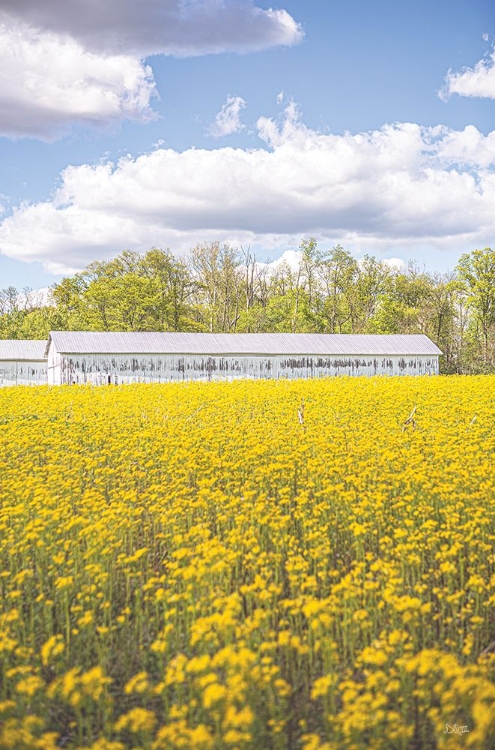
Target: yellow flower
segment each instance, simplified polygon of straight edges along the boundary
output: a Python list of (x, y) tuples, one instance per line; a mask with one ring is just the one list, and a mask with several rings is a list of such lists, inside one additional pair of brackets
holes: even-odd
[(35, 695), (39, 690), (45, 686), (44, 681), (40, 677), (33, 675), (19, 681), (16, 685), (16, 691), (21, 694), (31, 697)]
[(129, 711), (120, 717), (115, 724), (115, 730), (120, 731), (127, 729), (133, 733), (149, 733), (154, 729), (156, 722), (156, 716), (152, 711), (141, 708), (134, 708)]
[[(0, 747), (53, 750), (63, 739), (53, 736), (60, 711), (70, 713), (67, 737), (94, 750), (122, 750), (126, 742), (156, 750), (213, 750), (221, 746), (244, 749), (287, 745), (288, 715), (303, 750), (338, 750), (357, 746), (360, 737), (377, 750), (410, 745), (414, 736), (443, 736), (446, 720), (470, 725), (462, 743), (471, 749), (489, 747), (493, 733), (494, 679), (490, 627), (495, 602), (493, 436), (495, 417), (495, 376), (427, 378), (340, 378), (221, 383), (139, 384), (126, 387), (0, 388), (0, 579), (3, 607), (0, 617), (0, 659), (4, 666), (4, 699), (0, 705)], [(415, 430), (401, 430), (415, 404), (421, 417)], [(308, 712), (299, 694), (301, 685), (309, 690), (318, 710)], [(110, 716), (123, 735), (107, 740)], [(305, 399), (305, 431), (294, 416)]]
[(46, 666), (52, 659), (54, 659), (64, 651), (65, 646), (61, 635), (53, 635), (43, 645), (40, 650), (42, 663)]
[(101, 666), (97, 666), (80, 675), (79, 680), (80, 687), (84, 695), (91, 697), (95, 701), (99, 700), (106, 686), (112, 682), (111, 678), (106, 677)]
[(207, 685), (203, 693), (202, 702), (203, 702), (203, 706), (207, 709), (220, 702), (226, 697), (228, 692), (225, 686), (217, 682), (210, 683), (212, 684)]
[(367, 664), (379, 666), (383, 666), (388, 661), (388, 657), (385, 651), (381, 649), (372, 647), (367, 647), (360, 653), (360, 660), (365, 664)]
[(127, 682), (124, 688), (124, 692), (127, 694), (137, 693), (138, 694), (144, 693), (149, 687), (149, 684), (147, 672), (144, 671), (137, 674)]

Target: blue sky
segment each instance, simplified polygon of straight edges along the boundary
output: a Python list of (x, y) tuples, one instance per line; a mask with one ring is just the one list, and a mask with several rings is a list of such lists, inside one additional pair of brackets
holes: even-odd
[(315, 236), (323, 248), (339, 243), (360, 257), (367, 252), (382, 258), (416, 259), (432, 270), (452, 270), (461, 253), (495, 243), (495, 8), (490, 0), (399, 3), (388, 0), (306, 2), (291, 0), (273, 6), (260, 0), (110, 0), (95, 4), (74, 0), (1, 0), (0, 5), (0, 286), (44, 287), (98, 259), (108, 258), (127, 248), (144, 251), (155, 245), (183, 255), (196, 243), (217, 240), (253, 248), (260, 260), (274, 259), (297, 247), (303, 237)]

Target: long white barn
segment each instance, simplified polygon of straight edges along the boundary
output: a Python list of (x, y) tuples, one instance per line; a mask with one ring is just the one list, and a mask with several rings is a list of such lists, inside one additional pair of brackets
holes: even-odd
[(0, 340), (0, 386), (15, 385), (32, 385), (47, 384), (46, 340)]
[(425, 335), (369, 335), (272, 333), (252, 334), (90, 332), (54, 332), (50, 333), (46, 349), (49, 384), (117, 384), (135, 382), (160, 382), (190, 380), (230, 380), (242, 378), (306, 378), (341, 375), (438, 375), (440, 349)]

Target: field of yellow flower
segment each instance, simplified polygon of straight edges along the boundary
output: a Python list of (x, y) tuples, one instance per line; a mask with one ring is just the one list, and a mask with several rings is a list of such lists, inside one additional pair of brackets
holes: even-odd
[(179, 750), (408, 750), (495, 747), (495, 377), (485, 376), (175, 384), (113, 387), (3, 388), (0, 392), (0, 747), (20, 750), (63, 748)]

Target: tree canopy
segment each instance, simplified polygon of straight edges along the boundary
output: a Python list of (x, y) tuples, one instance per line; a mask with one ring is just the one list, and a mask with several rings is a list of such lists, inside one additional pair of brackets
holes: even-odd
[(256, 332), (397, 333), (425, 333), (444, 351), (441, 360), (442, 371), (452, 373), (495, 372), (495, 251), (489, 248), (475, 250), (462, 256), (451, 274), (431, 273), (411, 261), (406, 268), (397, 268), (368, 255), (359, 260), (339, 245), (327, 250), (320, 249), (314, 237), (301, 241), (301, 260), (295, 269), (284, 262), (270, 266), (259, 262), (250, 250), (216, 242), (195, 246), (186, 258), (176, 258), (170, 250), (153, 248), (144, 253), (125, 251), (113, 259), (93, 262), (81, 272), (65, 278), (51, 289), (49, 304), (43, 304), (36, 292), (9, 287), (0, 291), (0, 338), (45, 338), (50, 330)]

